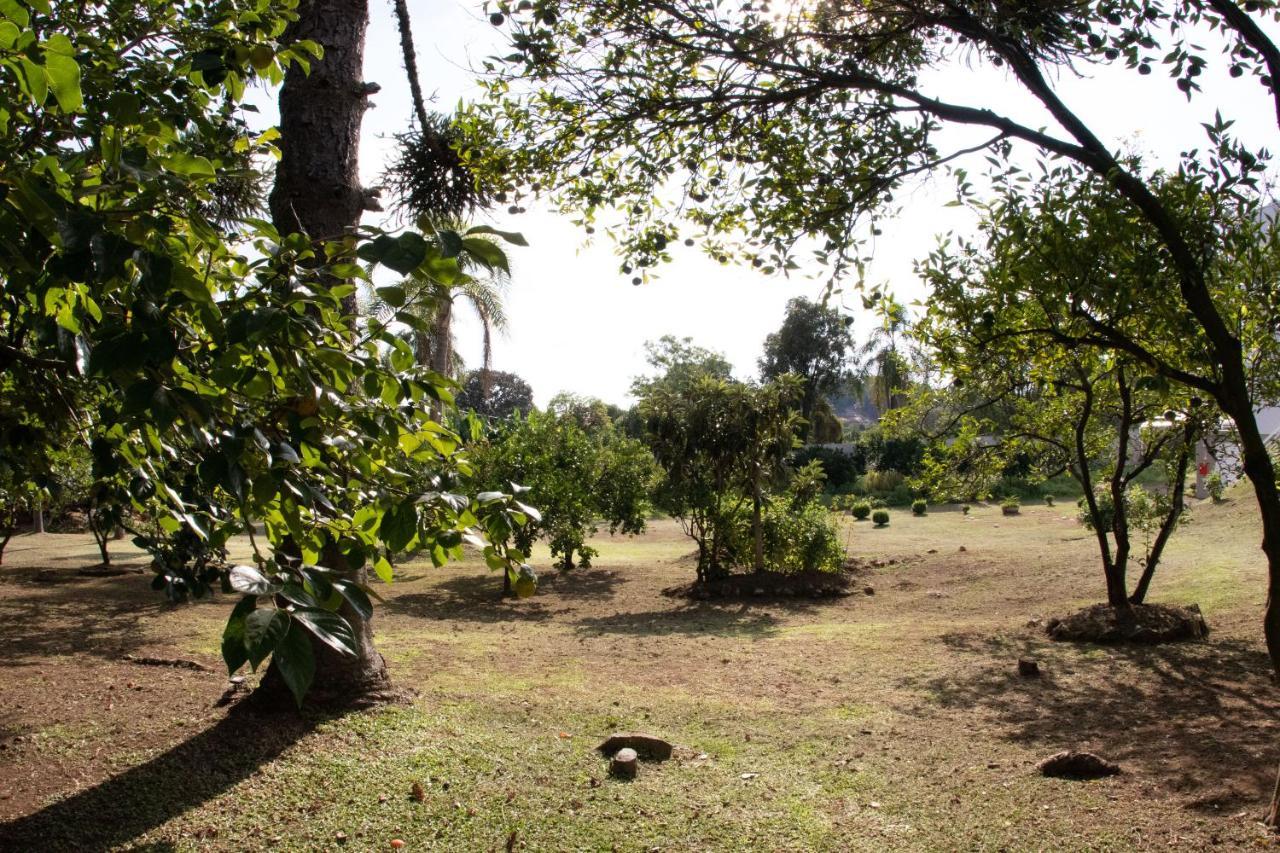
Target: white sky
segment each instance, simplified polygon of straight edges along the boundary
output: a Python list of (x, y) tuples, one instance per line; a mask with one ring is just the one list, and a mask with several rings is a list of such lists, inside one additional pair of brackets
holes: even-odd
[[(726, 353), (740, 376), (753, 376), (764, 337), (780, 324), (786, 300), (798, 295), (818, 297), (824, 285), (817, 279), (766, 277), (748, 268), (721, 266), (686, 248), (649, 283), (635, 288), (618, 270), (618, 261), (606, 239), (586, 247), (586, 236), (561, 217), (532, 209), (514, 217), (502, 210), (492, 215), (490, 225), (524, 233), (530, 248), (511, 247), (513, 278), (508, 300), (511, 330), (495, 341), (495, 368), (517, 372), (532, 385), (539, 406), (563, 389), (625, 405), (631, 378), (645, 371), (643, 343), (666, 334), (692, 337), (697, 344)], [(1159, 66), (1145, 79), (1124, 69), (1095, 71), (1094, 79), (1061, 81), (1066, 101), (1114, 147), (1136, 147), (1170, 166), (1180, 150), (1205, 145), (1199, 122), (1212, 121), (1215, 105), (1242, 130), (1246, 141), (1270, 146), (1278, 135), (1272, 106), (1261, 87), (1202, 77), (1206, 91), (1222, 93), (1223, 102), (1201, 95), (1189, 106)], [(477, 0), (409, 0), (424, 92), (437, 94), (436, 108), (448, 113), (458, 101), (480, 94), (472, 71), (486, 55), (507, 53)], [(973, 217), (963, 209), (943, 205), (954, 196), (950, 181), (943, 176), (898, 197), (906, 204), (901, 218), (884, 224), (867, 280), (888, 283), (901, 301), (924, 299), (923, 289), (912, 273), (912, 260), (929, 252), (939, 232), (970, 229)], [(383, 86), (364, 122), (360, 161), (366, 185), (374, 183), (392, 149), (391, 134), (408, 128), (411, 105), (390, 1), (372, 2), (365, 77)], [(1035, 127), (1051, 122), (999, 72), (960, 67), (936, 70), (924, 84), (938, 96), (970, 104), (993, 103)], [(480, 362), (480, 328), (463, 308), (458, 330), (461, 354), (472, 365)], [(861, 308), (850, 306), (859, 330), (875, 321)], [(956, 142), (977, 141), (982, 134), (955, 135)], [(981, 159), (967, 164), (972, 173), (981, 172)]]

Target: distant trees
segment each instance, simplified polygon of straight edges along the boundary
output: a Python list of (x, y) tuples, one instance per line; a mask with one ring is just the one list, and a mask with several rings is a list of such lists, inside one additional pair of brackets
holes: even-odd
[(504, 419), (516, 414), (526, 414), (534, 408), (532, 389), (526, 381), (514, 373), (503, 371), (482, 369), (468, 372), (455, 399), (460, 410), (471, 410), (482, 416), (495, 419)]
[[(800, 414), (805, 421), (804, 434), (810, 441), (815, 439), (815, 413), (824, 396), (836, 391), (849, 378), (848, 357), (855, 343), (849, 330), (852, 319), (821, 303), (798, 297), (789, 301), (781, 328), (766, 337), (763, 354), (759, 361), (760, 375), (767, 381), (792, 372), (803, 381)], [(824, 429), (824, 438), (830, 438), (830, 429)]]

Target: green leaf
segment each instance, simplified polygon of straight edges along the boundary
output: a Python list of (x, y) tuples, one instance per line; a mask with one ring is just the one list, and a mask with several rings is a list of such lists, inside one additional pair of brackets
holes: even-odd
[(230, 570), (229, 581), (233, 590), (245, 595), (257, 596), (272, 595), (279, 591), (280, 585), (274, 582), (255, 567), (246, 565), (237, 565)]
[(417, 524), (417, 515), (414, 505), (411, 501), (398, 504), (385, 514), (379, 528), (379, 536), (390, 551), (395, 552), (403, 551), (416, 534)]
[(246, 617), (256, 609), (256, 596), (245, 596), (235, 607), (229, 617), (223, 633), (221, 647), (222, 655), (228, 669), (228, 674), (232, 675), (248, 661), (245, 639), (246, 625)]
[(371, 619), (373, 614), (373, 606), (368, 594), (359, 584), (347, 579), (338, 579), (333, 581), (333, 586), (350, 605), (360, 617), (366, 620)]
[(274, 652), (290, 627), (290, 618), (287, 611), (276, 608), (269, 609), (255, 609), (245, 617), (245, 645), (248, 661), (252, 669), (256, 671), (261, 662)]
[(394, 570), (392, 565), (385, 556), (380, 556), (374, 563), (374, 571), (379, 578), (386, 583), (391, 583), (394, 578)]
[(301, 708), (303, 700), (314, 680), (315, 670), (315, 662), (310, 639), (306, 630), (295, 621), (290, 623), (288, 630), (276, 648), (273, 659), (276, 669), (292, 693), (299, 708)]
[(436, 235), (441, 247), (441, 256), (445, 258), (453, 258), (458, 256), (462, 252), (464, 245), (463, 238), (456, 232), (448, 229), (437, 231)]
[(45, 67), (50, 88), (62, 111), (68, 113), (79, 111), (83, 105), (83, 98), (81, 90), (81, 74), (79, 65), (74, 58), (74, 47), (66, 36), (60, 33), (51, 36), (45, 44)]
[(26, 28), (29, 26), (30, 18), (29, 14), (23, 6), (15, 0), (0, 0), (0, 14), (11, 21), (19, 27)]
[(465, 232), (465, 236), (469, 236), (479, 234), (487, 234), (496, 236), (516, 246), (527, 247), (529, 244), (522, 234), (515, 232), (500, 231), (489, 226), (482, 225), (472, 227)]
[(380, 235), (370, 242), (364, 244), (357, 250), (357, 254), (362, 260), (381, 264), (399, 273), (407, 275), (421, 265), (428, 255), (428, 242), (418, 233), (410, 231), (395, 237), (384, 234)]
[(307, 608), (294, 611), (293, 617), (304, 624), (317, 639), (339, 652), (353, 656), (356, 652), (356, 643), (354, 633), (349, 622), (339, 614), (327, 610)]
[(217, 176), (212, 164), (207, 158), (185, 152), (179, 152), (164, 158), (162, 162), (166, 169), (177, 174), (189, 177), (203, 177), (212, 178)]
[(405, 305), (406, 301), (406, 296), (404, 287), (397, 285), (377, 287), (375, 291), (379, 299), (392, 308), (399, 308)]

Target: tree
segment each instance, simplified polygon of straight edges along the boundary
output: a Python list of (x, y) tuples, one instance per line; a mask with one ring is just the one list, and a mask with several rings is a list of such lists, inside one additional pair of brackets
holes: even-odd
[(762, 379), (770, 380), (789, 372), (800, 376), (804, 382), (800, 413), (805, 422), (804, 433), (807, 439), (814, 440), (815, 414), (820, 398), (837, 390), (848, 379), (847, 357), (854, 344), (849, 329), (852, 319), (825, 305), (800, 297), (788, 302), (782, 326), (766, 338), (759, 366)]
[[(1144, 76), (1161, 66), (1191, 104), (1201, 94), (1199, 79), (1210, 68), (1230, 74), (1234, 88), (1206, 129), (1208, 143), (1186, 139), (1177, 173), (1220, 205), (1244, 207), (1219, 221), (1240, 221), (1259, 209), (1267, 150), (1249, 147), (1231, 135), (1232, 110), (1257, 106), (1249, 96), (1267, 98), (1280, 124), (1280, 50), (1265, 29), (1278, 13), (1274, 0), (1238, 5), (1230, 0), (1107, 0), (1070, 4), (991, 5), (986, 3), (832, 0), (773, 14), (768, 3), (708, 4), (695, 0), (570, 0), (548, 15), (538, 6), (497, 18), (512, 29), (513, 52), (492, 66), (491, 100), (474, 107), (467, 120), (471, 147), (513, 191), (540, 187), (587, 223), (606, 210), (621, 212), (624, 264), (646, 267), (668, 260), (681, 225), (691, 225), (715, 258), (742, 257), (768, 271), (784, 268), (805, 235), (817, 238), (817, 260), (831, 264), (835, 278), (858, 266), (857, 226), (890, 206), (905, 181), (979, 151), (995, 159), (995, 171), (1016, 172), (1015, 153), (1028, 152), (1052, 169), (1051, 160), (1090, 177), (1095, 187), (1142, 229), (1168, 266), (1164, 339), (1192, 332), (1210, 357), (1212, 370), (1186, 376), (1120, 329), (1094, 329), (1089, 335), (1097, 345), (1130, 353), (1172, 381), (1182, 381), (1212, 399), (1237, 428), (1244, 470), (1258, 499), (1270, 582), (1264, 628), (1273, 668), (1280, 674), (1280, 490), (1255, 413), (1263, 401), (1251, 395), (1251, 348), (1240, 336), (1231, 305), (1215, 297), (1214, 260), (1231, 237), (1182, 218), (1160, 186), (1160, 171), (1117, 154), (1118, 147), (1068, 103), (1060, 84), (1068, 78), (1085, 78), (1102, 65)], [(1001, 69), (1038, 110), (1021, 120), (986, 86), (970, 87), (973, 100), (943, 100), (927, 92), (920, 72), (944, 65)], [(937, 131), (958, 126), (990, 135), (969, 147), (940, 150)], [(1280, 783), (1267, 822), (1280, 827)], [(494, 137), (512, 141), (501, 153), (488, 149)], [(959, 172), (961, 198), (973, 190)]]
[(492, 370), (473, 370), (468, 373), (455, 400), (460, 410), (471, 410), (484, 417), (501, 420), (516, 414), (527, 415), (533, 408), (533, 392), (527, 382), (514, 373)]
[(783, 476), (785, 462), (794, 446), (799, 415), (796, 406), (802, 393), (801, 380), (790, 373), (762, 387), (704, 375), (681, 387), (655, 382), (636, 407), (645, 420), (648, 443), (666, 476), (658, 492), (658, 505), (681, 521), (686, 533), (698, 543), (698, 580), (703, 583), (721, 576), (743, 557), (739, 535), (739, 516), (750, 506), (751, 563), (757, 571), (764, 569), (764, 515), (770, 485)]
[(638, 398), (650, 393), (659, 386), (677, 392), (690, 387), (702, 378), (729, 379), (732, 374), (732, 366), (722, 354), (694, 345), (691, 338), (677, 338), (671, 335), (664, 335), (657, 341), (645, 342), (646, 361), (656, 371), (656, 375), (634, 378), (632, 385), (632, 394)]
[[(649, 509), (649, 498), (656, 472), (652, 455), (640, 443), (613, 430), (608, 424), (589, 433), (571, 414), (532, 411), (500, 425), (495, 436), (476, 450), (477, 479), (484, 484), (518, 484), (538, 506), (540, 515), (516, 533), (516, 547), (527, 556), (537, 538), (545, 538), (552, 556), (565, 572), (578, 566), (589, 567), (597, 551), (585, 543), (597, 531), (596, 520), (603, 519), (612, 534), (620, 532), (631, 535), (643, 532)], [(511, 592), (510, 584), (504, 582), (504, 594)]]
[[(126, 484), (132, 509), (155, 522), (154, 534), (136, 538), (157, 559), (154, 586), (176, 600), (210, 595), (226, 585), (239, 594), (224, 631), (222, 652), (231, 672), (270, 660), (268, 678), (293, 698), (352, 705), (378, 698), (386, 673), (367, 638), (372, 599), (360, 573), (368, 569), (391, 580), (390, 555), (412, 547), (445, 557), (461, 555), (463, 536), (500, 533), (525, 518), (508, 493), (470, 498), (439, 487), (466, 483), (459, 437), (424, 414), (422, 401), (448, 397), (447, 387), (415, 367), (411, 348), (383, 329), (356, 338), (349, 303), (366, 261), (405, 275), (422, 266), (457, 265), (437, 236), (353, 228), (325, 204), (354, 210), (351, 164), (307, 163), (307, 142), (349, 155), (355, 129), (343, 118), (363, 110), (368, 89), (337, 84), (359, 66), (360, 4), (306, 3), (309, 24), (288, 4), (233, 3), (212, 8), (190, 3), (148, 4), (122, 17), (114, 7), (7, 4), (0, 15), (0, 180), (0, 393), (51, 425), (32, 445), (38, 452), (73, 429), (92, 443), (94, 479)], [(209, 222), (221, 186), (219, 171), (250, 158), (278, 155), (271, 133), (254, 134), (238, 119), (236, 105), (251, 80), (278, 86), (288, 70), (319, 69), (320, 46), (306, 34), (333, 38), (332, 65), (317, 78), (294, 77), (281, 128), (289, 139), (272, 205), (280, 220), (317, 210), (308, 236), (254, 219)], [(229, 567), (215, 559), (221, 545), (238, 532), (252, 536), (254, 565)], [(20, 430), (3, 430), (0, 458), (25, 452)], [(516, 570), (498, 536), (483, 544), (489, 556)], [(424, 491), (413, 470), (431, 469), (437, 486)], [(81, 429), (88, 413), (97, 417), (95, 430)]]
[(862, 385), (869, 389), (872, 400), (882, 413), (893, 410), (902, 403), (909, 381), (909, 365), (901, 346), (901, 338), (909, 324), (906, 307), (886, 295), (877, 302), (882, 321), (872, 328), (867, 340), (857, 351), (859, 359), (859, 378)]

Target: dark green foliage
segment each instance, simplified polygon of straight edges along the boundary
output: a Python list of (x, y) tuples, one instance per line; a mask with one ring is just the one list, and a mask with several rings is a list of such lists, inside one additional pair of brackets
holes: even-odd
[(870, 503), (864, 502), (858, 502), (853, 505), (850, 511), (854, 518), (859, 521), (865, 520), (870, 516), (872, 509)]
[(878, 509), (873, 512), (871, 517), (876, 527), (888, 526), (890, 519), (890, 515), (886, 510)]
[(533, 392), (527, 382), (514, 373), (495, 370), (469, 371), (456, 397), (456, 403), (461, 411), (471, 410), (484, 417), (502, 419), (518, 414), (526, 414), (533, 409)]
[(849, 373), (847, 360), (854, 343), (849, 329), (852, 319), (825, 305), (800, 297), (789, 300), (781, 329), (767, 336), (759, 366), (762, 379), (769, 380), (791, 372), (803, 380), (801, 416), (806, 422), (803, 430), (810, 441), (814, 440), (814, 416), (819, 402), (824, 395), (834, 392), (847, 380)]
[(828, 488), (837, 493), (846, 491), (853, 487), (859, 476), (866, 471), (862, 466), (863, 458), (858, 453), (846, 452), (842, 449), (815, 445), (806, 445), (795, 452), (792, 457), (791, 464), (798, 467), (816, 461), (821, 464)]
[(913, 514), (917, 516), (924, 516), (927, 511), (927, 502), (922, 499), (917, 499), (912, 502), (911, 507)]

